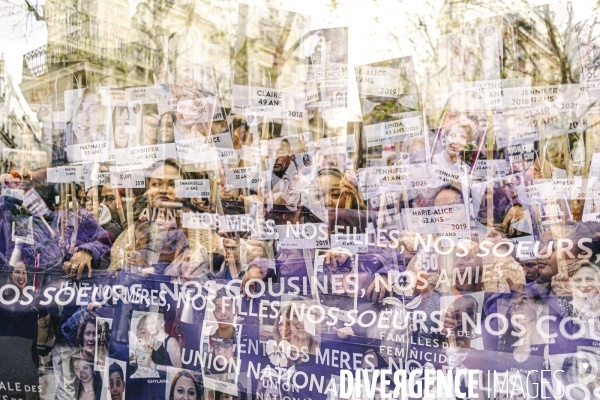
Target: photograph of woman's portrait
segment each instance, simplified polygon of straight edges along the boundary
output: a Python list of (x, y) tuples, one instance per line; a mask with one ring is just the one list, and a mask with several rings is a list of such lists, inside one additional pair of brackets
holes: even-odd
[(124, 149), (130, 147), (136, 146), (141, 137), (142, 119), (141, 109), (138, 102), (126, 105), (118, 105), (113, 108), (111, 121), (113, 145), (115, 149)]
[(103, 369), (105, 365), (109, 352), (109, 348), (111, 337), (112, 319), (101, 318), (97, 318), (96, 321), (97, 328), (96, 341), (95, 368), (96, 370)]
[(449, 170), (462, 170), (470, 172), (476, 161), (487, 125), (485, 115), (482, 116), (451, 112), (444, 114), (433, 148), (432, 153), (431, 163)]
[(84, 93), (77, 105), (71, 120), (67, 126), (67, 130), (71, 132), (70, 143), (68, 139), (67, 144), (74, 144), (72, 145), (84, 144), (106, 140), (104, 120), (103, 119), (103, 110), (101, 105), (100, 98), (96, 93), (88, 89)]
[(176, 338), (166, 333), (164, 317), (162, 314), (156, 313), (134, 311), (131, 324), (129, 354), (129, 363), (135, 370), (130, 378), (146, 378), (162, 376), (166, 373), (166, 369), (171, 366), (179, 368), (182, 366), (181, 357), (181, 348)]
[(100, 373), (94, 371), (94, 367), (93, 362), (80, 358), (73, 357), (71, 366), (76, 378), (76, 400), (96, 400), (100, 398), (101, 386), (102, 382), (100, 378)]
[(201, 400), (203, 397), (203, 391), (202, 382), (199, 376), (195, 372), (181, 369), (172, 368), (168, 368), (167, 374), (166, 397), (167, 400)]

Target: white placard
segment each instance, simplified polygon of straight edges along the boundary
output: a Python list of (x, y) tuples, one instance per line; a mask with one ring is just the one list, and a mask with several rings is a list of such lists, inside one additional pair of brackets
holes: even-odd
[(210, 197), (210, 183), (208, 179), (189, 179), (187, 180), (175, 180), (175, 188), (176, 196), (182, 198), (206, 198)]
[(48, 168), (47, 173), (47, 181), (50, 183), (66, 183), (84, 181), (85, 179), (85, 170), (83, 166), (60, 166), (62, 167)]

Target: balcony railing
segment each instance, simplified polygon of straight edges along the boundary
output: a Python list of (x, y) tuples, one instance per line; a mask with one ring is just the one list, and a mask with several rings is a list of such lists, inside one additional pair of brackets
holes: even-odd
[[(65, 43), (59, 44), (44, 45), (24, 55), (24, 61), (34, 77), (39, 77), (49, 72), (53, 65), (78, 62), (88, 62), (105, 67), (114, 67), (126, 71), (138, 67), (145, 69), (153, 69), (158, 58), (157, 52), (138, 43), (128, 43), (122, 44), (115, 48), (98, 47), (98, 41), (92, 38), (71, 37), (67, 39)], [(107, 40), (102, 42), (109, 43)]]

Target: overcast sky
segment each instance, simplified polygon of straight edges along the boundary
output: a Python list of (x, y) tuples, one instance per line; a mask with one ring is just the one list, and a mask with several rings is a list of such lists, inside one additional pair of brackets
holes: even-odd
[[(313, 28), (349, 26), (349, 67), (402, 56), (413, 55), (415, 50), (410, 42), (406, 39), (406, 35), (413, 35), (413, 27), (407, 17), (407, 13), (418, 13), (431, 18), (435, 17), (435, 10), (439, 10), (445, 0), (302, 0), (254, 0), (252, 4), (270, 6), (311, 15)], [(47, 34), (44, 23), (35, 21), (30, 14), (26, 19), (27, 13), (12, 4), (24, 4), (23, 0), (0, 0), (0, 48), (4, 55), (7, 69), (17, 84), (21, 81), (23, 55), (47, 43)], [(572, 2), (576, 20), (581, 20), (589, 16), (595, 0), (577, 0)], [(231, 1), (211, 1), (212, 5), (219, 8), (224, 4), (231, 6)], [(132, 15), (140, 0), (130, 0), (130, 9)], [(354, 99), (356, 92), (355, 85), (350, 84), (350, 99)], [(531, 0), (530, 4), (541, 5), (547, 2), (536, 0)], [(507, 13), (510, 9), (504, 7), (496, 13)], [(420, 67), (417, 53), (415, 64), (416, 70)], [(435, 36), (435, 21), (430, 19), (432, 28)], [(497, 0), (491, 0), (491, 4), (501, 3)], [(351, 105), (354, 109), (358, 103), (353, 101)], [(43, 4), (45, 0), (40, 0), (39, 4)]]

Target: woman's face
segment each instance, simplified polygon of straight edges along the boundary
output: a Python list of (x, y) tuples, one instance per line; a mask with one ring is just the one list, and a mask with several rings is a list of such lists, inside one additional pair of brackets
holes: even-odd
[(140, 323), (137, 328), (137, 338), (140, 339), (146, 339), (150, 338), (150, 335), (148, 330), (146, 321), (144, 321)]
[(232, 142), (235, 150), (241, 150), (243, 145), (248, 145), (252, 144), (253, 139), (253, 135), (251, 131), (247, 127), (243, 126), (238, 126), (240, 127), (235, 128), (232, 135)]
[(475, 283), (476, 277), (480, 276), (482, 264), (482, 257), (477, 257), (478, 247), (474, 245), (467, 254), (463, 257), (454, 256), (454, 268), (459, 271), (459, 276), (466, 276), (468, 279), (460, 279), (456, 280), (455, 285), (456, 289), (466, 291), (470, 290)]
[(27, 283), (27, 274), (25, 265), (21, 262), (19, 262), (14, 268), (13, 272), (11, 274), (12, 280), (14, 284), (15, 285), (22, 291), (25, 287)]
[(434, 200), (434, 206), (446, 206), (453, 205), (464, 204), (462, 199), (459, 193), (454, 190), (448, 189), (444, 189), (437, 194)]
[(286, 340), (289, 341), (291, 340), (292, 332), (292, 325), (289, 317), (287, 314), (289, 313), (285, 313), (280, 316), (280, 318), (278, 322), (278, 327), (280, 335), (282, 340)]
[(43, 317), (38, 319), (38, 327), (41, 329), (47, 329), (49, 326), (51, 321), (51, 317), (50, 314), (48, 314)]
[(100, 119), (100, 109), (97, 97), (92, 94), (86, 94), (80, 106), (77, 110), (73, 122), (73, 131), (75, 138), (75, 143), (79, 144), (88, 143), (93, 140), (93, 134), (98, 131)]
[[(292, 344), (298, 344), (303, 343), (309, 338), (310, 334), (306, 330), (303, 321), (299, 319), (297, 315), (293, 315), (289, 320), (289, 324), (290, 336)], [(292, 347), (292, 351), (301, 350), (302, 349)]]
[(177, 84), (186, 87), (194, 87), (193, 72), (193, 67), (185, 65), (187, 66), (182, 66), (176, 69), (176, 74)]
[(139, 367), (149, 367), (151, 359), (151, 354), (152, 350), (150, 341), (146, 339), (138, 339), (137, 344), (135, 351), (135, 356), (136, 362)]
[(173, 208), (180, 207), (183, 199), (177, 198), (175, 194), (175, 180), (181, 179), (181, 176), (177, 168), (169, 165), (165, 165), (155, 169), (152, 174), (150, 180), (150, 187), (147, 193), (149, 204), (158, 208)]
[(87, 383), (93, 381), (93, 372), (91, 363), (81, 359), (79, 359), (74, 362), (74, 371), (77, 378), (83, 383)]
[[(441, 206), (445, 206), (458, 205), (464, 204), (462, 196), (457, 191), (449, 189), (444, 189), (439, 192), (435, 197), (433, 205), (437, 207)], [(452, 224), (459, 224), (465, 221), (458, 216), (462, 214), (459, 209), (452, 214), (449, 214), (449, 218), (444, 217), (442, 222), (435, 225), (439, 232), (452, 232), (453, 230)]]
[(85, 207), (86, 209), (87, 210), (91, 212), (93, 211), (93, 193), (92, 191), (96, 189), (94, 187), (89, 190), (88, 191), (86, 195)]
[(300, 176), (297, 169), (296, 165), (292, 163), (288, 168), (285, 173), (281, 180), (281, 197), (284, 201), (286, 205), (293, 206), (297, 206), (299, 202), (301, 194), (301, 183)]
[(318, 177), (318, 187), (313, 188), (311, 199), (317, 206), (322, 202), (325, 208), (335, 208), (341, 196), (341, 191), (339, 184), (341, 180), (338, 176), (327, 174)]
[(175, 384), (173, 400), (197, 400), (198, 396), (195, 383), (190, 379), (186, 377), (180, 377)]
[(475, 318), (477, 310), (477, 306), (474, 300), (469, 298), (465, 299), (461, 298), (454, 303), (454, 307), (455, 311), (454, 319), (456, 320), (456, 324), (455, 331), (459, 336), (471, 333), (472, 329), (471, 325), (465, 324), (466, 320), (464, 319), (466, 318), (465, 314), (471, 319)]
[(196, 99), (186, 98), (184, 97), (179, 100), (177, 104), (177, 116), (178, 124), (181, 120), (181, 124), (185, 126), (190, 126), (197, 122), (199, 112), (199, 108)]
[(96, 338), (96, 329), (95, 325), (91, 323), (87, 323), (85, 327), (83, 338), (83, 343), (84, 351), (91, 354), (95, 354), (94, 353)]
[(148, 318), (147, 321), (146, 328), (150, 337), (154, 337), (158, 332), (158, 324), (156, 319), (154, 318)]
[(142, 131), (144, 138), (144, 145), (152, 145), (156, 144), (157, 140), (158, 121), (157, 117), (150, 115), (146, 115), (143, 120)]
[(174, 123), (172, 115), (168, 114), (164, 114), (161, 119), (159, 127), (159, 137), (161, 143), (174, 143)]
[(459, 155), (463, 152), (465, 148), (467, 143), (468, 135), (466, 131), (463, 127), (458, 126), (454, 126), (446, 136), (446, 150), (448, 154), (454, 156)]
[(114, 140), (116, 148), (123, 148), (127, 147), (128, 143), (129, 135), (129, 114), (128, 109), (124, 108), (117, 120), (114, 129)]
[[(513, 311), (511, 321), (514, 330), (515, 330), (519, 337), (526, 335), (530, 333), (535, 329), (535, 325), (537, 317), (537, 315), (532, 305), (522, 301), (518, 303), (513, 305), (512, 308)], [(514, 321), (517, 323), (512, 323)]]
[(578, 298), (588, 299), (597, 295), (598, 293), (598, 286), (599, 282), (598, 277), (594, 269), (590, 267), (583, 267), (578, 270), (572, 278), (573, 286), (573, 293), (574, 297), (580, 297)]
[(122, 400), (125, 388), (125, 384), (121, 378), (119, 372), (113, 372), (109, 377), (110, 392), (111, 400)]
[(220, 297), (214, 301), (215, 309), (213, 313), (217, 322), (222, 323), (233, 323), (235, 311), (234, 299), (227, 297)]

